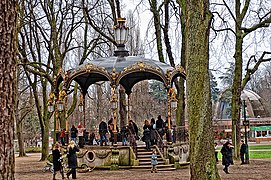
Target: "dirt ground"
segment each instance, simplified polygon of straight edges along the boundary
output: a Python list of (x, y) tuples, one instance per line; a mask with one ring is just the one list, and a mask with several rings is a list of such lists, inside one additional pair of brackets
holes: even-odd
[[(82, 180), (88, 179), (95, 180), (100, 180), (104, 179), (117, 180), (123, 179), (128, 180), (132, 180), (134, 179), (139, 180), (162, 179), (176, 179), (185, 180), (189, 179), (189, 169), (179, 169), (181, 170), (163, 172), (153, 173), (149, 171), (135, 170), (121, 170), (117, 171), (101, 170), (93, 170), (92, 172), (82, 173), (77, 173), (77, 179)], [(271, 173), (270, 169), (271, 165), (271, 159), (263, 159), (259, 160), (251, 160), (249, 165), (241, 165), (237, 162), (229, 168), (230, 174), (225, 174), (222, 170), (222, 166), (220, 162), (218, 165), (219, 172), (222, 180), (233, 180), (260, 180), (271, 179)], [(16, 169), (15, 178), (18, 180), (48, 180), (52, 179), (52, 174), (49, 172), (42, 172), (42, 168), (45, 164), (45, 162), (39, 162), (40, 154), (29, 154), (28, 157), (16, 157)], [(57, 175), (57, 179), (61, 179), (59, 172)]]

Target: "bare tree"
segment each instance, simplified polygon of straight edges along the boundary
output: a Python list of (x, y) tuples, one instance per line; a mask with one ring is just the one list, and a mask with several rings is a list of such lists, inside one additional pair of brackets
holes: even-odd
[[(87, 22), (87, 20), (81, 7), (81, 3), (77, 1), (37, 1), (21, 0), (20, 3), (20, 26), (19, 37), (20, 65), (22, 65), (25, 71), (32, 89), (42, 134), (42, 155), (41, 160), (45, 160), (48, 154), (49, 132), (49, 120), (53, 114), (48, 112), (47, 108), (48, 96), (48, 91), (53, 92), (57, 100), (58, 98), (58, 90), (54, 82), (54, 78), (62, 71), (62, 68), (70, 68), (63, 66), (69, 62), (74, 65), (82, 64), (88, 57), (94, 53), (94, 49), (99, 45), (99, 37), (92, 31)], [(55, 116), (55, 121), (58, 117), (60, 121), (60, 128), (65, 128), (65, 124), (66, 112), (62, 112)], [(75, 100), (67, 114), (71, 114), (76, 105), (76, 98), (72, 98)], [(75, 58), (76, 50), (81, 50), (80, 56)], [(78, 59), (75, 61), (71, 62), (71, 59)], [(40, 94), (42, 98), (38, 98)]]
[[(212, 5), (214, 6), (213, 13), (215, 15), (214, 22), (217, 22), (212, 28), (215, 34), (226, 31), (226, 36), (228, 37), (232, 36), (228, 33), (230, 33), (234, 36), (228, 41), (234, 42), (234, 63), (235, 61), (234, 77), (232, 87), (232, 140), (235, 147), (234, 152), (234, 157), (237, 158), (239, 157), (240, 147), (240, 138), (241, 140), (240, 131), (240, 98), (241, 92), (249, 80), (251, 75), (258, 69), (259, 64), (266, 61), (271, 60), (266, 55), (270, 54), (270, 52), (265, 52), (254, 54), (247, 60), (247, 65), (244, 79), (242, 79), (243, 70), (243, 66), (245, 62), (245, 44), (244, 44), (253, 32), (256, 39), (259, 35), (261, 39), (264, 34), (264, 28), (269, 27), (271, 22), (271, 18), (270, 3), (264, 0), (258, 1), (255, 5), (254, 1), (250, 0), (240, 1), (241, 0), (229, 1), (223, 0), (222, 3), (216, 1), (212, 1)], [(251, 60), (256, 56), (257, 62), (253, 65), (251, 65)], [(258, 57), (257, 54), (262, 54)]]

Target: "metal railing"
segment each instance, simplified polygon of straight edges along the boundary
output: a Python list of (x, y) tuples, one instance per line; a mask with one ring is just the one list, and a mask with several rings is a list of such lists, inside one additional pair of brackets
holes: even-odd
[(162, 138), (156, 129), (154, 130), (157, 138), (156, 137), (156, 142), (159, 149), (162, 154), (163, 154), (164, 150), (164, 143)]

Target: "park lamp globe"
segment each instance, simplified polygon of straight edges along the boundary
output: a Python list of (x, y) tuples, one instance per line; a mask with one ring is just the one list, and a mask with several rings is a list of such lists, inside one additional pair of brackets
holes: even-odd
[(118, 102), (114, 100), (112, 100), (111, 103), (111, 108), (112, 110), (116, 110), (118, 107)]
[(174, 97), (171, 101), (171, 108), (174, 110), (178, 109), (177, 108), (177, 99), (175, 98)]
[(60, 99), (57, 103), (58, 112), (59, 110), (60, 112), (64, 110), (64, 105), (62, 101)]
[(242, 101), (245, 101), (246, 100), (246, 96), (244, 92), (242, 92), (240, 97)]
[(54, 97), (54, 93), (50, 93), (48, 103), (48, 112), (52, 113), (54, 110), (54, 103), (53, 105)]
[(117, 44), (117, 49), (114, 53), (115, 56), (128, 56), (129, 54), (127, 50), (125, 50), (125, 44), (128, 40), (128, 38), (129, 28), (125, 26), (126, 18), (117, 18), (117, 25), (114, 26), (114, 35), (115, 41)]
[(78, 108), (79, 112), (83, 112), (83, 105), (80, 101), (80, 105), (79, 103)]
[(52, 103), (49, 102), (48, 105), (48, 112), (52, 113), (54, 111), (54, 107)]
[(80, 102), (78, 106), (78, 108), (79, 112), (83, 112), (84, 108), (83, 102), (84, 100), (83, 99), (83, 95), (81, 94), (80, 98)]

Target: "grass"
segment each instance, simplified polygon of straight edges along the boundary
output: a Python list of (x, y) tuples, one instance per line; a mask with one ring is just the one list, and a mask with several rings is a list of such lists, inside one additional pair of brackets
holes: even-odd
[(255, 146), (249, 146), (249, 150), (260, 150), (267, 149), (271, 150), (271, 145), (257, 145)]
[[(266, 159), (270, 158), (271, 160), (271, 145), (257, 145), (253, 146), (249, 146), (249, 158), (252, 159)], [(222, 157), (222, 154), (220, 152), (221, 148), (218, 148), (219, 152), (218, 155), (218, 157), (221, 161)], [(255, 150), (260, 150), (258, 151), (253, 151)]]
[(252, 159), (264, 159), (271, 158), (271, 151), (250, 151), (249, 154), (249, 158)]

